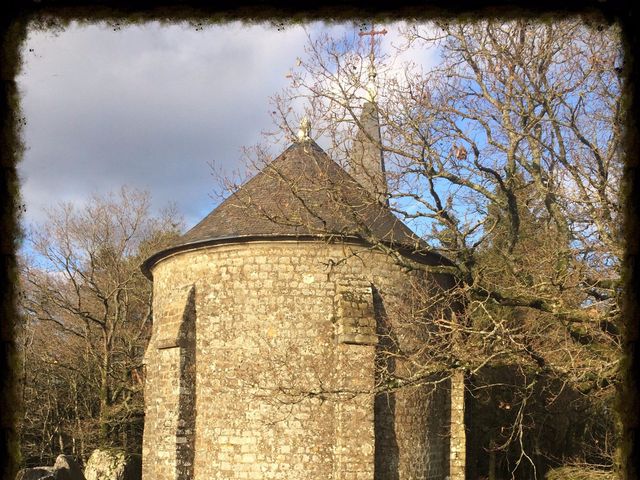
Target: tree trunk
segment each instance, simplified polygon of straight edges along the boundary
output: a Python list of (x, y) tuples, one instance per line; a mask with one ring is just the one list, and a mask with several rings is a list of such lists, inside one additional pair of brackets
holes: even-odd
[(108, 410), (110, 403), (110, 395), (109, 374), (111, 362), (106, 332), (104, 336), (103, 355), (100, 376), (101, 374), (100, 383), (100, 402), (99, 421), (101, 434), (105, 440), (108, 435)]
[(464, 397), (465, 389), (464, 380), (465, 376), (463, 370), (457, 370), (451, 375), (450, 412), (451, 417), (450, 440), (450, 474), (449, 476), (451, 480), (465, 480), (466, 458), (466, 436), (464, 418)]

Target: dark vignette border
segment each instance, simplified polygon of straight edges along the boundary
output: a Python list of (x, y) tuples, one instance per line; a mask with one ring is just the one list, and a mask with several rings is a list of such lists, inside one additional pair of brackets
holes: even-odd
[(186, 20), (195, 23), (222, 22), (234, 19), (253, 20), (271, 20), (285, 23), (316, 19), (339, 20), (357, 17), (366, 18), (376, 17), (388, 19), (450, 17), (470, 19), (486, 16), (510, 17), (525, 16), (550, 18), (578, 14), (597, 22), (620, 22), (623, 30), (626, 52), (625, 66), (627, 79), (627, 124), (625, 182), (623, 186), (626, 208), (624, 224), (627, 246), (624, 262), (624, 272), (627, 292), (624, 303), (625, 334), (624, 359), (625, 381), (619, 392), (617, 409), (622, 420), (623, 431), (621, 465), (624, 479), (639, 479), (638, 459), (640, 455), (638, 445), (640, 404), (637, 391), (640, 371), (638, 342), (640, 307), (638, 292), (640, 288), (640, 237), (638, 193), (640, 186), (638, 153), (640, 149), (638, 137), (638, 100), (635, 96), (634, 81), (638, 76), (638, 64), (635, 60), (640, 28), (638, 9), (631, 0), (518, 0), (514, 1), (502, 0), (408, 0), (388, 4), (378, 1), (328, 1), (308, 0), (304, 2), (227, 0), (208, 2), (201, 0), (118, 0), (6, 0), (0, 8), (0, 32), (2, 40), (2, 55), (0, 66), (2, 86), (2, 133), (0, 147), (0, 458), (1, 479), (13, 480), (16, 476), (19, 451), (14, 420), (18, 417), (19, 407), (14, 373), (19, 365), (16, 346), (13, 340), (18, 290), (17, 286), (16, 251), (20, 244), (19, 218), (24, 206), (20, 200), (16, 165), (22, 157), (21, 128), (24, 121), (19, 108), (19, 97), (15, 80), (21, 65), (19, 49), (25, 38), (28, 22), (39, 21), (42, 27), (63, 27), (73, 20), (86, 22), (107, 21), (116, 26), (155, 20), (170, 22)]

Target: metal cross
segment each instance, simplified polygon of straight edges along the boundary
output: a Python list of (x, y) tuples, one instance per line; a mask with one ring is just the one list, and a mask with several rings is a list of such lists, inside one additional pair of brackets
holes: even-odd
[(359, 32), (359, 36), (364, 37), (362, 36), (369, 35), (371, 36), (371, 51), (370, 53), (372, 60), (374, 56), (374, 43), (375, 39), (374, 36), (379, 34), (381, 35), (385, 35), (389, 32), (385, 29), (379, 31), (375, 31), (373, 23), (371, 25), (371, 31), (367, 32)]

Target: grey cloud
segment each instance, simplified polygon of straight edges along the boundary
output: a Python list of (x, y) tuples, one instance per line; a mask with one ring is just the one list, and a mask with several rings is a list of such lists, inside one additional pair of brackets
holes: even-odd
[(243, 26), (237, 23), (198, 30), (191, 28), (153, 24), (128, 27), (116, 32), (109, 28), (73, 25), (56, 37), (48, 32), (32, 32), (24, 48), (25, 68), (18, 80), (22, 91), (22, 108), (28, 123), (23, 137), (28, 148), (20, 168), (23, 196), (27, 204), (27, 222), (43, 220), (42, 207), (62, 201), (80, 202), (94, 191), (103, 193), (125, 184), (150, 190), (157, 208), (174, 200), (191, 224), (212, 207), (214, 202), (209, 195), (214, 185), (207, 163), (216, 159), (217, 165), (231, 169), (237, 166), (240, 146), (254, 142), (262, 129), (269, 127), (267, 98), (282, 86), (286, 69), (301, 52), (305, 37), (302, 30), (279, 32), (260, 26)]
[[(215, 206), (210, 194), (214, 186), (208, 162), (229, 170), (239, 167), (240, 147), (256, 143), (261, 131), (271, 128), (268, 97), (284, 87), (288, 70), (303, 53), (307, 35), (301, 26), (288, 26), (281, 32), (266, 25), (244, 25), (236, 23), (206, 27), (201, 32), (189, 26), (149, 24), (127, 27), (115, 32), (108, 26), (72, 25), (57, 36), (45, 31), (32, 32), (23, 48), (25, 67), (18, 80), (22, 93), (22, 106), (27, 122), (24, 139), (28, 148), (20, 168), (23, 196), (27, 206), (26, 222), (43, 221), (42, 207), (64, 201), (80, 203), (92, 193), (106, 193), (124, 184), (151, 191), (154, 208), (159, 208), (174, 200), (191, 225)], [(334, 34), (354, 28), (349, 25), (325, 25), (317, 23), (309, 27), (311, 33), (329, 29)]]

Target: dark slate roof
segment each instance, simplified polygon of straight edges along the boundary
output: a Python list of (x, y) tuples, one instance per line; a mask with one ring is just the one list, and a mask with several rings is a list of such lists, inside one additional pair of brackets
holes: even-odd
[(143, 271), (148, 274), (152, 266), (162, 258), (172, 253), (202, 245), (231, 241), (252, 240), (264, 238), (285, 239), (289, 238), (306, 239), (319, 237), (340, 240), (360, 241), (369, 244), (381, 243), (398, 248), (408, 253), (423, 252), (419, 255), (425, 263), (448, 264), (447, 260), (435, 253), (425, 254), (427, 247), (416, 235), (337, 164), (311, 139), (292, 145), (210, 213), (199, 223), (183, 235), (171, 246), (147, 259), (143, 265)]

